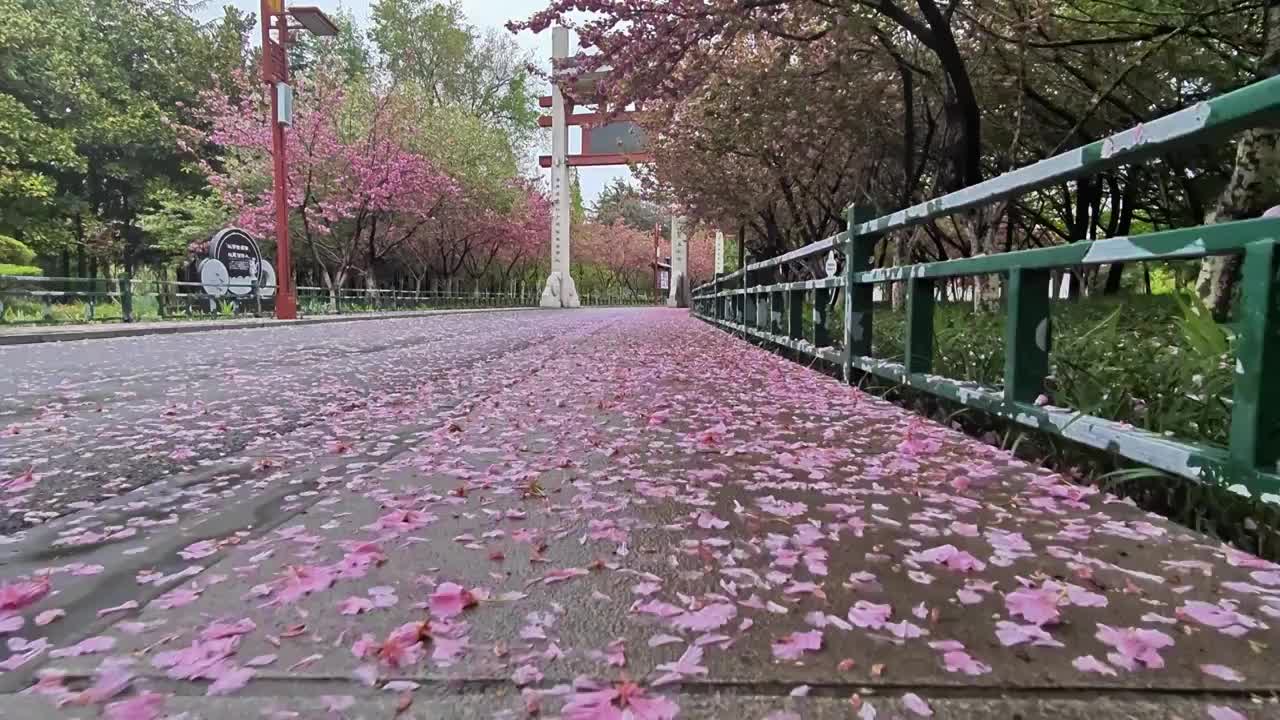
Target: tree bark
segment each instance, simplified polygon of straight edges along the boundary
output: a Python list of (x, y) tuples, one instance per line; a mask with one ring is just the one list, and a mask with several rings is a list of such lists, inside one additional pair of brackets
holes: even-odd
[[(1114, 218), (1113, 227), (1109, 229), (1109, 236), (1116, 237), (1123, 237), (1129, 235), (1132, 229), (1132, 223), (1137, 197), (1137, 179), (1133, 176), (1126, 178), (1124, 191), (1120, 195), (1119, 199), (1121, 206), (1118, 213), (1112, 208)], [(1125, 263), (1115, 263), (1110, 266), (1103, 291), (1103, 295), (1115, 295), (1120, 291)]]
[[(1235, 163), (1231, 177), (1218, 199), (1214, 209), (1204, 221), (1208, 224), (1258, 217), (1280, 199), (1280, 131), (1269, 127), (1245, 131), (1238, 142)], [(1221, 321), (1227, 319), (1239, 276), (1241, 255), (1207, 257), (1202, 261), (1196, 285), (1197, 291), (1214, 317)], [(1280, 0), (1267, 0), (1264, 12), (1264, 53), (1259, 63), (1258, 80), (1280, 74)]]

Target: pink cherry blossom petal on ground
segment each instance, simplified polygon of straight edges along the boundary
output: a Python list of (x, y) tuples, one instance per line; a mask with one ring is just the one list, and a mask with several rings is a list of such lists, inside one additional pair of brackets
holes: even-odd
[(918, 716), (927, 717), (932, 717), (934, 714), (932, 707), (923, 699), (918, 695), (914, 693), (905, 693), (902, 698), (903, 706)]
[(857, 627), (876, 630), (884, 626), (892, 613), (892, 607), (887, 604), (880, 605), (863, 600), (859, 600), (848, 612), (848, 620)]
[(102, 609), (97, 612), (97, 617), (103, 617), (107, 615), (139, 609), (139, 604), (136, 600), (131, 600), (116, 606)]
[(15, 612), (37, 602), (50, 592), (50, 584), (47, 577), (41, 577), (33, 581), (22, 581), (0, 584), (0, 614)]
[(962, 650), (954, 650), (944, 653), (943, 659), (944, 668), (949, 672), (960, 672), (972, 676), (982, 675), (991, 672), (991, 667), (977, 660)]
[(189, 560), (201, 559), (215, 554), (218, 550), (216, 543), (210, 540), (203, 540), (192, 544), (179, 551), (179, 555), (184, 559)]
[(665, 634), (659, 634), (651, 637), (647, 642), (648, 647), (653, 648), (659, 647), (664, 645), (683, 642), (681, 637)]
[(540, 582), (547, 585), (555, 583), (563, 582), (590, 574), (586, 568), (566, 568), (553, 570), (540, 578)]
[(1114, 664), (1131, 671), (1136, 669), (1138, 664), (1150, 669), (1162, 669), (1165, 663), (1159, 654), (1159, 650), (1174, 646), (1174, 639), (1161, 631), (1142, 628), (1116, 628), (1100, 623), (1095, 637), (1105, 644), (1114, 648), (1115, 652), (1109, 653), (1107, 657)]
[(179, 608), (190, 604), (199, 598), (200, 593), (189, 589), (179, 588), (158, 597), (151, 603), (153, 607), (164, 610)]
[(25, 624), (25, 618), (20, 615), (14, 615), (0, 619), (0, 634), (10, 634), (19, 631)]
[(1058, 608), (1058, 597), (1056, 592), (1043, 589), (1028, 589), (1024, 588), (1010, 593), (1005, 596), (1005, 605), (1011, 615), (1023, 617), (1027, 622), (1037, 625), (1043, 625), (1057, 622), (1060, 616)]
[(245, 635), (256, 629), (256, 623), (248, 618), (243, 618), (234, 622), (215, 621), (201, 631), (200, 638), (207, 641), (216, 640), (236, 636)]
[(476, 604), (476, 596), (469, 590), (452, 582), (446, 582), (437, 587), (430, 597), (430, 607), (432, 615), (441, 618), (451, 618), (461, 614), (464, 610)]
[(355, 697), (348, 695), (335, 696), (329, 695), (319, 697), (327, 712), (333, 713), (339, 713), (352, 707), (357, 703)]
[(772, 643), (772, 652), (775, 658), (782, 660), (794, 661), (799, 659), (807, 652), (815, 652), (821, 649), (823, 642), (823, 634), (820, 629), (806, 632), (794, 632)]
[(134, 678), (128, 662), (121, 663), (115, 658), (106, 659), (95, 673), (94, 683), (71, 701), (75, 704), (87, 705), (103, 703), (115, 697), (128, 688)]
[(718, 629), (733, 619), (737, 614), (737, 610), (734, 605), (726, 603), (716, 603), (692, 612), (686, 612), (672, 618), (671, 624), (680, 629), (695, 632), (703, 632)]
[(35, 619), (35, 625), (43, 627), (61, 618), (66, 616), (66, 611), (62, 609), (58, 608), (44, 611), (38, 614)]
[(156, 720), (163, 715), (166, 696), (152, 692), (143, 692), (137, 696), (124, 700), (108, 704), (103, 711), (103, 720)]
[(1248, 720), (1247, 716), (1236, 710), (1225, 706), (1213, 705), (1207, 705), (1206, 710), (1208, 717), (1212, 720)]
[(1063, 644), (1055, 639), (1040, 626), (1032, 624), (1022, 625), (1005, 620), (997, 621), (996, 635), (1001, 644), (1007, 647), (1027, 643), (1038, 646), (1055, 647), (1063, 647)]
[(697, 523), (700, 528), (707, 529), (714, 529), (718, 530), (727, 528), (729, 523), (721, 519), (710, 513), (704, 511), (698, 514)]
[(50, 652), (50, 657), (54, 658), (75, 657), (90, 654), (109, 651), (114, 648), (117, 642), (115, 638), (104, 636), (95, 636), (84, 640), (70, 647), (57, 649)]
[(244, 688), (256, 673), (254, 669), (231, 666), (220, 671), (217, 677), (207, 690), (207, 695), (214, 696), (231, 694)]
[(518, 686), (523, 686), (539, 682), (543, 679), (544, 675), (538, 668), (532, 665), (527, 664), (519, 667), (512, 673), (512, 682)]
[(704, 651), (701, 646), (693, 645), (687, 647), (682, 655), (675, 662), (659, 664), (656, 669), (666, 673), (658, 679), (654, 681), (654, 685), (660, 685), (679, 681), (687, 677), (705, 675), (709, 672), (708, 668), (702, 665)]
[(1199, 667), (1204, 674), (1223, 680), (1231, 682), (1242, 682), (1246, 679), (1242, 673), (1228, 666), (1217, 664), (1201, 664)]
[(1089, 672), (1101, 674), (1109, 676), (1116, 676), (1117, 672), (1112, 668), (1095, 657), (1091, 655), (1077, 657), (1072, 663), (1075, 668), (1082, 672)]
[(668, 698), (650, 694), (643, 688), (630, 682), (625, 681), (613, 686), (601, 688), (588, 686), (575, 689), (570, 695), (561, 711), (564, 720), (674, 720), (679, 712), (679, 706)]
[(357, 615), (373, 609), (374, 603), (371, 599), (355, 596), (347, 598), (339, 603), (339, 612), (343, 615)]

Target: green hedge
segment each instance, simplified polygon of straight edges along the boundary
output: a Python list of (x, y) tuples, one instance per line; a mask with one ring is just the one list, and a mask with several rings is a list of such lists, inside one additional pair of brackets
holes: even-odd
[(10, 264), (21, 266), (30, 266), (37, 254), (23, 243), (9, 236), (0, 235), (0, 267)]
[(16, 264), (0, 263), (0, 276), (38, 276), (43, 274), (43, 271), (38, 267), (33, 266)]

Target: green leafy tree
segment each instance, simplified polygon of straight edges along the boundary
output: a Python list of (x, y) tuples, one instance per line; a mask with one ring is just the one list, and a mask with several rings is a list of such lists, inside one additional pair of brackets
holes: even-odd
[(482, 33), (468, 24), (458, 3), (433, 0), (380, 0), (373, 5), (370, 35), (380, 53), (383, 65), (394, 82), (418, 84), (425, 100), (436, 106), (454, 105), (507, 131), (511, 145), (521, 151), (531, 140), (537, 129), (537, 103), (527, 70), (531, 59), (508, 34), (494, 31)]
[(620, 178), (616, 178), (603, 188), (592, 209), (593, 218), (595, 222), (606, 225), (612, 225), (619, 222), (641, 232), (650, 232), (654, 227), (662, 222), (662, 213), (658, 205), (646, 199), (640, 190)]
[[(214, 42), (220, 31), (225, 39), (238, 30), (233, 20), (209, 31), (195, 22), (181, 5), (111, 0), (0, 0), (0, 66), (0, 147), (0, 178), (4, 225), (43, 256), (64, 255), (71, 249), (105, 252), (103, 260), (122, 265), (127, 273), (140, 264), (167, 261), (169, 256), (139, 224), (139, 217), (148, 210), (148, 191), (158, 180), (192, 192), (204, 185), (201, 178), (185, 171), (173, 126), (219, 69), (217, 60), (230, 44), (241, 54), (244, 43)], [(93, 243), (94, 238), (112, 238), (111, 242)]]
[(571, 223), (576, 226), (582, 225), (586, 220), (586, 210), (581, 188), (580, 177), (577, 168), (571, 168), (570, 173), (570, 215)]

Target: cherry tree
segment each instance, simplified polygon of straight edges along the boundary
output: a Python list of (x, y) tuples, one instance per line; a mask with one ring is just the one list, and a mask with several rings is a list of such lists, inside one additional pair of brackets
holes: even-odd
[[(402, 141), (408, 130), (409, 115), (394, 93), (353, 93), (335, 78), (321, 73), (299, 80), (292, 128), (287, 132), (288, 198), (291, 235), (319, 269), (320, 278), (335, 304), (338, 290), (354, 275), (362, 272), (371, 281), (376, 262), (410, 240), (457, 190), (456, 184), (424, 157), (404, 149)], [(273, 236), (275, 207), (270, 180), (271, 164), (268, 100), (252, 79), (237, 74), (235, 93), (216, 88), (204, 93), (195, 114), (200, 124), (186, 129), (186, 148), (214, 145), (221, 151), (217, 160), (202, 159), (200, 163), (221, 200), (238, 212), (237, 223), (265, 239)]]
[(597, 275), (606, 289), (617, 289), (624, 288), (633, 293), (641, 292), (652, 285), (655, 250), (654, 235), (649, 232), (643, 232), (622, 223), (606, 224), (587, 222), (574, 228), (574, 259), (580, 268), (574, 272), (584, 278), (579, 282), (589, 283), (593, 280), (592, 275)]

